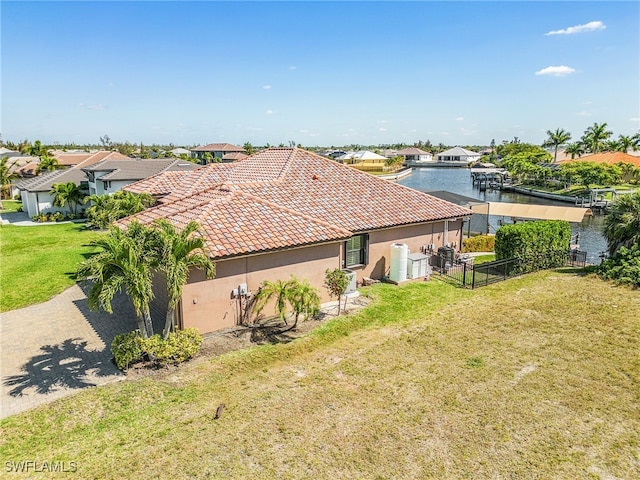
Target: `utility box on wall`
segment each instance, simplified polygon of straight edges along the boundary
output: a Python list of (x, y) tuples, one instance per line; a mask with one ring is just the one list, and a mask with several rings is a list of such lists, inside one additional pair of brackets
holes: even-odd
[(419, 278), (428, 276), (429, 256), (421, 253), (414, 253), (408, 255), (407, 260), (407, 278), (412, 279)]

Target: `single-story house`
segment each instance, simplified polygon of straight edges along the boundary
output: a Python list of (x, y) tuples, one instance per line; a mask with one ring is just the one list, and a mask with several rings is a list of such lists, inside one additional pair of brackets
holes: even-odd
[[(244, 148), (228, 143), (213, 143), (203, 146), (199, 146), (192, 149), (191, 154), (194, 158), (198, 158), (203, 165), (205, 162), (205, 157), (206, 153), (210, 153), (214, 159), (218, 159), (223, 162), (225, 155), (236, 154), (240, 153), (245, 154)], [(228, 161), (233, 161), (228, 157)]]
[(433, 160), (432, 154), (415, 147), (409, 147), (404, 149), (397, 151), (397, 155), (404, 157), (404, 163), (417, 162), (429, 162)]
[[(189, 172), (165, 172), (125, 187), (126, 191), (151, 194), (158, 198), (158, 205), (118, 222), (123, 227), (134, 220), (147, 224), (162, 218), (182, 229), (191, 219), (200, 223), (208, 254), (216, 263), (216, 277), (208, 281), (200, 270), (192, 270), (177, 310), (179, 327), (195, 327), (205, 333), (234, 326), (239, 322), (248, 299), (257, 292), (263, 282), (287, 279), (292, 275), (307, 280), (321, 291), (323, 301), (330, 299), (323, 285), (326, 269), (345, 268), (354, 272), (360, 282), (365, 277), (380, 279), (389, 274), (392, 244), (404, 243), (410, 252), (418, 252), (430, 244), (435, 248), (448, 244), (461, 244), (463, 220), (472, 214), (470, 210), (404, 186), (384, 180), (299, 148), (270, 148), (233, 163), (209, 165)], [(163, 280), (159, 275), (154, 281), (155, 307), (161, 312), (166, 310)]]
[(179, 157), (183, 155), (191, 156), (191, 151), (187, 149), (180, 147), (178, 147), (173, 149), (168, 152), (169, 153), (174, 157)]
[(198, 169), (200, 166), (189, 161), (172, 158), (170, 159), (149, 159), (105, 160), (81, 169), (85, 172), (88, 185), (88, 195), (96, 195), (111, 194), (117, 192), (127, 185), (165, 171), (186, 171)]
[(458, 146), (454, 147), (454, 148), (438, 153), (436, 157), (437, 162), (464, 162), (471, 163), (479, 160), (482, 154), (475, 152), (471, 151)]
[(354, 164), (364, 162), (373, 163), (371, 164), (378, 163), (384, 165), (387, 160), (387, 158), (374, 152), (366, 150), (359, 150), (361, 151), (349, 152), (336, 158), (336, 160), (342, 163), (350, 164)]
[(67, 207), (61, 208), (53, 205), (54, 197), (49, 193), (54, 184), (72, 182), (80, 186), (83, 193), (88, 194), (88, 187), (86, 175), (80, 168), (73, 167), (68, 169), (55, 170), (36, 177), (15, 182), (15, 187), (19, 190), (24, 210), (31, 216), (49, 212), (60, 212), (67, 213), (71, 210)]

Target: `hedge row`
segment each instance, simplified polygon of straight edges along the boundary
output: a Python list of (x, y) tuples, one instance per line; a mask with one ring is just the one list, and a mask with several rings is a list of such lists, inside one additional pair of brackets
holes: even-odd
[(489, 235), (479, 235), (477, 236), (471, 237), (463, 240), (461, 252), (463, 253), (476, 252), (494, 252), (495, 236)]
[(496, 232), (495, 245), (496, 260), (511, 258), (519, 259), (513, 273), (526, 273), (565, 265), (570, 246), (571, 230), (568, 222), (556, 220), (527, 222), (511, 225), (504, 225)]

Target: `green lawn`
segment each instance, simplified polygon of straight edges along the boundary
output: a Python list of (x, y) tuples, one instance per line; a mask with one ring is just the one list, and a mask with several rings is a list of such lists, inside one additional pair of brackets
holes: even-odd
[[(471, 292), (434, 280), (398, 286), (379, 284), (363, 290), (377, 300), (364, 310), (326, 323), (305, 337), (286, 344), (256, 347), (209, 359), (202, 359), (154, 378), (117, 383), (93, 389), (0, 422), (0, 457), (4, 462), (28, 459), (76, 462), (78, 478), (124, 479), (187, 478), (333, 479), (338, 478), (639, 478), (640, 470), (640, 299), (636, 291), (619, 288), (593, 277), (580, 277), (570, 269), (535, 273)], [(221, 418), (214, 420), (216, 407), (225, 404)]]
[(0, 213), (17, 212), (19, 207), (22, 207), (22, 203), (21, 201), (9, 200), (2, 200), (2, 209), (0, 209)]
[(72, 275), (75, 271), (78, 263), (84, 259), (86, 255), (96, 250), (86, 245), (93, 239), (97, 238), (100, 233), (87, 230), (82, 224), (66, 223), (37, 226), (17, 226), (7, 225), (0, 227), (0, 311), (6, 311), (45, 301), (72, 285), (74, 280)]

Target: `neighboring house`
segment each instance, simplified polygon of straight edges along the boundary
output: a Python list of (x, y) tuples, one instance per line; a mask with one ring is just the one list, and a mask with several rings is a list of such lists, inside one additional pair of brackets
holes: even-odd
[(104, 160), (129, 160), (129, 157), (118, 152), (110, 151), (82, 152), (72, 151), (74, 152), (54, 151), (52, 156), (57, 159), (60, 165), (65, 168), (68, 168), (76, 166), (86, 167)]
[(167, 152), (172, 155), (171, 156), (175, 157), (179, 157), (183, 155), (191, 156), (191, 151), (187, 149), (179, 147), (174, 149)]
[[(405, 243), (411, 252), (419, 252), (426, 244), (437, 248), (446, 244), (461, 244), (463, 219), (471, 215), (471, 211), (427, 194), (384, 180), (299, 148), (269, 148), (235, 163), (209, 165), (191, 172), (166, 172), (127, 186), (123, 190), (152, 194), (158, 198), (158, 205), (119, 222), (122, 227), (135, 219), (146, 224), (163, 218), (182, 229), (191, 219), (200, 223), (208, 255), (216, 262), (216, 277), (207, 281), (200, 270), (191, 273), (178, 308), (178, 320), (181, 327), (196, 327), (204, 333), (237, 325), (249, 295), (256, 293), (265, 280), (287, 279), (292, 275), (307, 280), (320, 290), (323, 302), (330, 298), (323, 285), (326, 269), (347, 268), (355, 272), (360, 281), (365, 277), (380, 279), (389, 273), (392, 243)], [(161, 277), (155, 279), (154, 288), (158, 310), (166, 309), (164, 287)], [(237, 295), (233, 292), (246, 291), (247, 295)]]
[(33, 178), (17, 181), (14, 185), (20, 192), (23, 208), (30, 216), (38, 215), (42, 213), (59, 211), (65, 213), (69, 213), (70, 209), (68, 207), (60, 208), (53, 205), (53, 196), (49, 193), (54, 184), (72, 182), (80, 186), (84, 193), (88, 193), (87, 179), (85, 174), (80, 168), (70, 168), (68, 169), (56, 170)]
[(603, 153), (583, 155), (583, 156), (572, 159), (570, 157), (558, 162), (559, 163), (584, 162), (589, 162), (602, 163), (610, 165), (615, 165), (619, 163), (625, 163), (632, 164), (635, 168), (640, 168), (640, 157), (639, 157), (622, 152), (603, 152)]
[(479, 160), (481, 156), (480, 153), (474, 152), (457, 146), (453, 148), (439, 153), (438, 153), (436, 157), (436, 161), (444, 163), (447, 162), (464, 162), (471, 163)]
[(396, 156), (397, 155), (404, 157), (404, 163), (423, 162), (429, 162), (434, 160), (432, 154), (415, 147), (409, 147), (404, 149), (403, 149), (396, 152)]
[(96, 195), (111, 194), (120, 190), (127, 185), (165, 171), (187, 171), (196, 169), (200, 166), (188, 161), (172, 158), (174, 159), (150, 159), (104, 160), (98, 163), (82, 168), (86, 175), (88, 183), (88, 195)]
[(245, 154), (244, 148), (227, 143), (214, 143), (204, 146), (195, 147), (191, 151), (191, 155), (199, 160), (204, 165), (206, 153), (210, 153), (214, 159), (220, 159), (217, 161), (224, 161), (225, 155), (241, 153)]
[(349, 152), (336, 158), (336, 160), (342, 163), (353, 164), (362, 162), (377, 163), (384, 165), (387, 159), (387, 158), (383, 156), (367, 150), (361, 150), (354, 152)]

